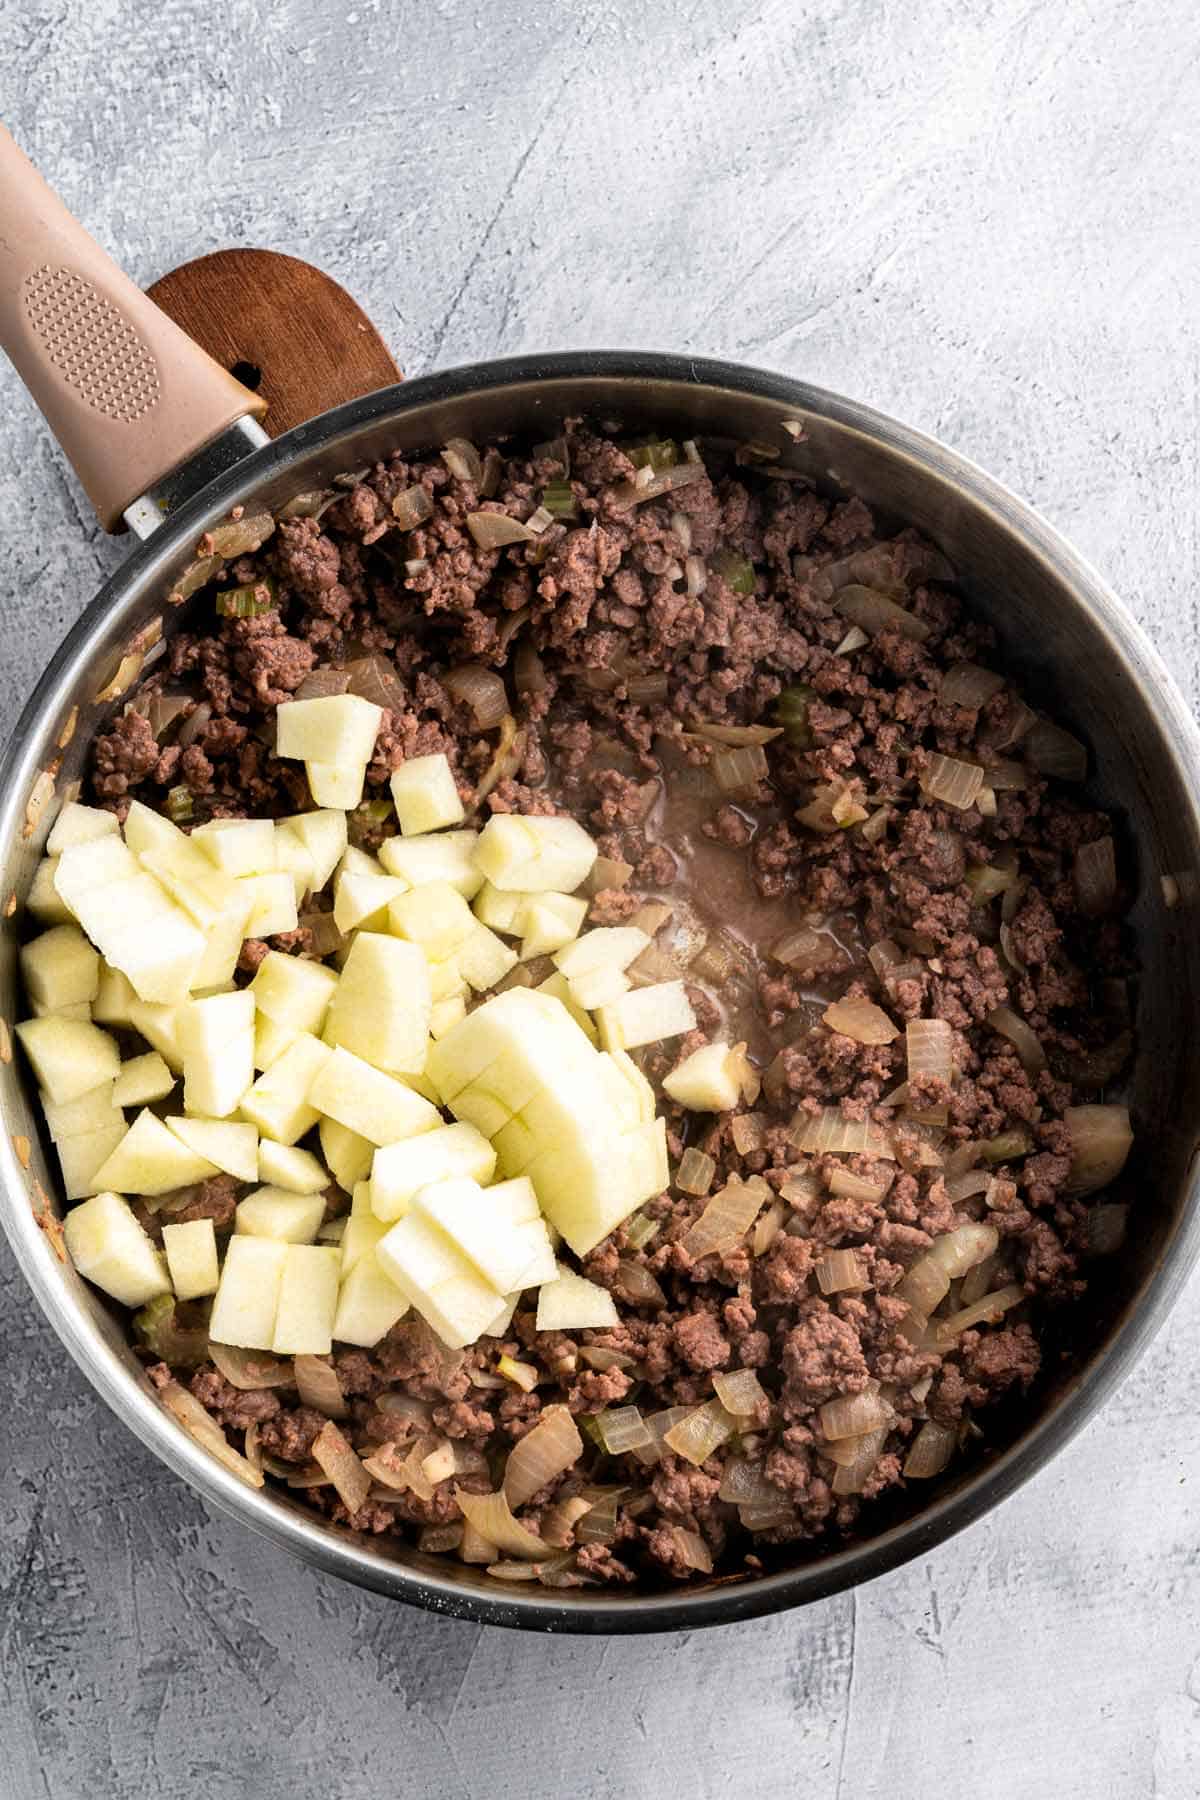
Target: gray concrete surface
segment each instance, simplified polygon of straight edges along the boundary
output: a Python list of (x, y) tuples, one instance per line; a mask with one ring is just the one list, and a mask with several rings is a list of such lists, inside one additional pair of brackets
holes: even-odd
[[(779, 367), (861, 396), (951, 441), (1036, 503), (1111, 576), (1195, 699), (1200, 691), (1196, 588), (1200, 35), (1192, 2), (976, 0), (657, 0), (511, 0), (507, 6), (412, 0), (0, 0), (0, 107), (70, 205), (139, 279), (226, 242), (258, 242), (307, 256), (343, 277), (413, 372), (521, 348), (610, 344), (691, 347)], [(998, 1515), (910, 1569), (805, 1613), (679, 1640), (549, 1642), (416, 1615), (315, 1576), (203, 1509), (93, 1399), (0, 1253), (5, 1404), (0, 1411), (0, 1794), (6, 1799), (444, 1796), (821, 1795), (1044, 1793), (1188, 1800), (1200, 1790), (1200, 1573), (1196, 1519), (1195, 1284), (1138, 1374), (1082, 1439)], [(5, 730), (47, 656), (120, 551), (97, 532), (32, 407), (0, 370), (0, 616)]]

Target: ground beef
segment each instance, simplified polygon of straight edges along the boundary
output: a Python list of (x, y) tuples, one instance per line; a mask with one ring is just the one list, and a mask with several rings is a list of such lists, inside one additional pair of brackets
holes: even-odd
[[(633, 1054), (653, 1083), (707, 1040), (745, 1041), (759, 1082), (735, 1111), (757, 1117), (758, 1129), (686, 1112), (659, 1093), (674, 1168), (687, 1147), (714, 1159), (708, 1196), (670, 1190), (645, 1206), (655, 1234), (634, 1249), (623, 1225), (587, 1257), (584, 1271), (618, 1300), (619, 1323), (583, 1334), (538, 1333), (530, 1294), (519, 1303), (505, 1338), (452, 1352), (412, 1313), (374, 1347), (334, 1351), (349, 1441), (393, 1477), (440, 1446), (453, 1447), (454, 1475), (401, 1488), (348, 1516), (332, 1489), (313, 1489), (312, 1505), (341, 1525), (411, 1538), (457, 1521), (456, 1483), (481, 1492), (499, 1483), (509, 1451), (558, 1403), (579, 1417), (585, 1455), (531, 1499), (531, 1526), (585, 1489), (620, 1486), (623, 1501), (602, 1542), (555, 1531), (566, 1585), (690, 1580), (696, 1532), (721, 1573), (762, 1571), (778, 1547), (867, 1529), (872, 1497), (902, 1483), (907, 1442), (924, 1417), (987, 1435), (990, 1403), (1038, 1380), (1042, 1313), (1079, 1295), (1089, 1202), (1071, 1196), (1066, 1107), (1097, 1095), (1090, 1059), (1132, 1041), (1124, 986), (1135, 968), (1121, 916), (1082, 914), (1072, 884), (1075, 851), (1111, 831), (1108, 820), (1032, 770), (964, 812), (933, 801), (922, 784), (934, 752), (983, 765), (1020, 758), (1032, 715), (1008, 683), (980, 710), (942, 702), (941, 679), (951, 663), (993, 663), (992, 639), (961, 605), (948, 564), (912, 530), (886, 537), (860, 499), (831, 501), (707, 444), (705, 478), (631, 508), (625, 490), (643, 456), (633, 447), (566, 420), (561, 443), (488, 451), (487, 498), (437, 457), (392, 456), (360, 477), (320, 519), (291, 518), (218, 580), (255, 585), (271, 604), (257, 619), (223, 618), (205, 589), (131, 705), (91, 747), (91, 799), (123, 816), (133, 798), (160, 809), (170, 787), (188, 789), (195, 819), (291, 814), (312, 804), (302, 766), (274, 756), (274, 711), (313, 671), (334, 667), (387, 700), (363, 798), (386, 799), (389, 773), (407, 758), (445, 752), (468, 805), (497, 751), (440, 679), (451, 665), (479, 660), (504, 672), (521, 737), (487, 796), (487, 810), (574, 815), (628, 874), (590, 897), (589, 926), (626, 923), (652, 898), (659, 907), (647, 978), (684, 977), (698, 1030)], [(996, 1228), (984, 1286), (1024, 1294), (1020, 1310), (938, 1345), (916, 1330), (900, 1284), (938, 1237), (971, 1220)], [(765, 1397), (699, 1468), (662, 1443), (657, 1463), (598, 1454), (595, 1415), (634, 1404), (644, 1418), (713, 1401), (715, 1374), (755, 1369)], [(176, 1371), (239, 1448), (252, 1424), (267, 1456), (304, 1466), (325, 1420), (288, 1387), (241, 1392), (210, 1366)], [(842, 1493), (820, 1409), (879, 1386), (895, 1419), (859, 1494)], [(684, 1239), (713, 1192), (752, 1175), (764, 1185), (753, 1233), (697, 1261)], [(846, 582), (877, 588), (923, 621), (923, 641), (885, 629), (839, 655), (847, 624), (833, 601)], [(532, 541), (484, 551), (465, 520), (481, 508), (528, 520), (547, 485), (570, 476), (573, 510)], [(157, 1242), (164, 1220), (210, 1219), (226, 1233), (243, 1187), (225, 1174), (135, 1212)], [(886, 1133), (892, 1155), (805, 1154), (796, 1131), (825, 1108)], [(714, 774), (714, 755), (776, 721), (787, 727), (764, 746), (768, 776), (728, 795)], [(954, 1077), (907, 1076), (905, 1026), (930, 1017), (950, 1024)], [(824, 1020), (829, 1001), (850, 996), (881, 1007), (897, 1035), (866, 1045)], [(739, 1461), (758, 1468), (777, 1516), (749, 1531), (721, 1482)], [(1014, 1007), (1038, 1034), (1050, 1066), (1030, 1074), (988, 1019), (998, 1005)], [(244, 943), (237, 980), (247, 983), (270, 948), (314, 955), (311, 928)], [(391, 503), (410, 486), (425, 490), (432, 515), (401, 533)], [(353, 841), (373, 852), (396, 824), (361, 811), (350, 818)], [(831, 1251), (857, 1258), (858, 1285), (827, 1293)], [(991, 1138), (1001, 1143), (975, 1191), (956, 1201), (953, 1175), (974, 1171)], [(975, 885), (987, 864), (1011, 870), (1009, 891), (981, 902)], [(501, 1355), (536, 1367), (532, 1393), (497, 1374)], [(185, 701), (158, 738), (146, 712), (162, 694)], [(703, 561), (703, 592), (688, 593), (686, 557)], [(205, 1302), (181, 1322), (202, 1326)]]

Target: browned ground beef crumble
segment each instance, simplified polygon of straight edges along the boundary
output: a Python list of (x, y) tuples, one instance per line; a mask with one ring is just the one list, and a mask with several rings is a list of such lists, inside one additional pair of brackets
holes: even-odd
[[(998, 793), (994, 817), (929, 802), (917, 782), (933, 750), (984, 763), (1018, 756), (1030, 715), (1007, 685), (978, 711), (939, 701), (941, 674), (956, 661), (988, 661), (989, 633), (963, 612), (944, 559), (910, 530), (884, 540), (861, 501), (836, 502), (706, 445), (707, 479), (624, 511), (613, 493), (635, 470), (621, 445), (571, 421), (565, 428), (578, 518), (553, 523), (538, 543), (481, 551), (463, 524), (478, 509), (529, 518), (561, 463), (502, 448), (492, 498), (450, 474), (441, 457), (378, 464), (319, 517), (285, 518), (259, 552), (227, 567), (221, 585), (270, 579), (277, 603), (259, 619), (219, 618), (209, 588), (158, 670), (93, 749), (93, 795), (120, 814), (134, 797), (161, 809), (168, 787), (186, 786), (200, 818), (293, 812), (310, 804), (302, 768), (273, 757), (273, 711), (317, 669), (353, 666), (356, 689), (388, 703), (368, 779), (368, 800), (407, 756), (445, 752), (468, 805), (497, 748), (438, 678), (466, 659), (503, 668), (520, 733), (512, 762), (480, 810), (570, 811), (598, 836), (602, 852), (634, 866), (629, 886), (596, 895), (590, 922), (616, 923), (653, 897), (676, 906), (659, 943), (682, 956), (680, 929), (713, 933), (735, 960), (725, 981), (688, 981), (701, 1029), (637, 1055), (655, 1081), (711, 1035), (742, 1035), (768, 1082), (753, 1108), (768, 1124), (762, 1148), (737, 1155), (730, 1116), (690, 1115), (663, 1097), (674, 1165), (690, 1143), (716, 1158), (718, 1176), (761, 1174), (773, 1190), (807, 1170), (818, 1177), (760, 1256), (747, 1245), (694, 1263), (679, 1241), (706, 1201), (670, 1190), (646, 1207), (662, 1228), (642, 1250), (619, 1229), (584, 1260), (583, 1271), (619, 1298), (617, 1328), (538, 1336), (528, 1295), (505, 1339), (451, 1352), (412, 1314), (371, 1351), (335, 1350), (352, 1444), (399, 1466), (413, 1437), (433, 1432), (479, 1453), (458, 1482), (482, 1492), (497, 1484), (509, 1449), (553, 1402), (584, 1416), (632, 1401), (645, 1414), (710, 1398), (713, 1371), (756, 1368), (771, 1400), (769, 1413), (698, 1469), (667, 1452), (655, 1468), (595, 1450), (520, 1512), (535, 1530), (551, 1504), (595, 1482), (628, 1487), (607, 1542), (587, 1542), (560, 1580), (597, 1583), (691, 1574), (676, 1530), (701, 1533), (720, 1571), (757, 1571), (765, 1546), (851, 1530), (865, 1501), (900, 1482), (906, 1447), (922, 1418), (960, 1426), (1038, 1373), (1039, 1341), (1025, 1317), (965, 1332), (948, 1351), (915, 1350), (897, 1328), (907, 1311), (891, 1292), (933, 1238), (970, 1219), (989, 1218), (1002, 1235), (996, 1280), (1023, 1284), (1031, 1315), (1080, 1293), (1088, 1204), (1062, 1193), (1070, 1162), (1063, 1107), (1096, 1097), (1131, 967), (1119, 918), (1084, 915), (1071, 879), (1076, 848), (1110, 832), (1109, 820), (1040, 778)], [(797, 1111), (840, 1102), (846, 1117), (864, 1118), (905, 1079), (905, 1041), (865, 1047), (820, 1022), (826, 1001), (847, 993), (875, 998), (899, 1024), (926, 1015), (952, 1024), (958, 1080), (911, 1097), (949, 1110), (941, 1151), (1026, 1125), (1032, 1152), (1001, 1165), (989, 1194), (952, 1205), (939, 1162), (902, 1134), (896, 1162), (800, 1155), (786, 1130)], [(285, 1388), (240, 1393), (210, 1365), (177, 1371), (236, 1443), (251, 1424), (277, 1467), (306, 1466), (322, 1419)], [(780, 690), (800, 679), (811, 690), (806, 747), (779, 738), (768, 747), (769, 780), (731, 800), (713, 783), (710, 745), (686, 734), (697, 722), (771, 723)], [(817, 1408), (874, 1380), (886, 1385), (896, 1419), (863, 1495), (835, 1495)], [(458, 1519), (451, 1477), (432, 1492), (370, 1499), (350, 1518), (329, 1486), (311, 1489), (313, 1505), (360, 1530), (415, 1536)], [(923, 643), (887, 630), (851, 653), (835, 653), (848, 628), (829, 598), (849, 577), (898, 598), (930, 628)], [(731, 1457), (755, 1458), (794, 1508), (789, 1521), (754, 1539), (717, 1491)], [(795, 818), (818, 786), (832, 783), (888, 818), (877, 843), (855, 830), (814, 831)], [(976, 906), (964, 872), (1013, 846), (1024, 882), (1000, 943), (1000, 902)], [(1032, 1077), (984, 1017), (1007, 1000), (1039, 1034), (1051, 1066)], [(812, 1270), (830, 1247), (856, 1247), (870, 1272), (867, 1291), (821, 1297)], [(237, 1185), (222, 1176), (143, 1219), (211, 1217), (229, 1231)], [(836, 1166), (888, 1183), (877, 1201), (831, 1197), (824, 1180)], [(390, 503), (413, 483), (433, 499), (431, 519), (404, 533)], [(500, 1351), (535, 1362), (542, 1378), (528, 1395), (493, 1377)], [(811, 925), (811, 959), (786, 969), (767, 953), (785, 930)], [(189, 707), (157, 739), (144, 711), (162, 693), (189, 695)], [(880, 980), (864, 952), (884, 937), (904, 946), (906, 962)], [(753, 594), (729, 586), (718, 550), (753, 563)], [(359, 812), (351, 835), (370, 848), (395, 827)], [(708, 586), (689, 596), (683, 576), (687, 554), (705, 559)], [(594, 1350), (623, 1352), (630, 1367), (590, 1368)], [(313, 954), (303, 926), (276, 947)], [(389, 1393), (414, 1401), (407, 1417), (378, 1404)], [(249, 942), (241, 964), (249, 974), (266, 948)], [(630, 1265), (655, 1277), (632, 1297)]]

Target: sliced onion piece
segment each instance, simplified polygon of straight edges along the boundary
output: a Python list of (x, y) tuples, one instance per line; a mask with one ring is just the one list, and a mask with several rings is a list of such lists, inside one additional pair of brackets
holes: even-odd
[(940, 1019), (909, 1020), (906, 1029), (907, 1068), (910, 1085), (917, 1077), (931, 1077), (950, 1083), (953, 1079), (953, 1032), (948, 1022)]
[(888, 1425), (882, 1425), (857, 1439), (857, 1449), (852, 1461), (837, 1467), (831, 1485), (834, 1494), (851, 1495), (862, 1491), (879, 1460), (888, 1431)]
[(459, 480), (478, 486), (483, 477), (483, 465), (478, 451), (472, 442), (462, 437), (451, 437), (441, 453), (442, 459), (452, 476)]
[(371, 1476), (335, 1422), (329, 1418), (312, 1445), (313, 1458), (332, 1482), (342, 1502), (351, 1514), (358, 1512), (367, 1499), (371, 1486)]
[(295, 691), (293, 698), (298, 701), (346, 694), (349, 688), (350, 678), (349, 672), (345, 668), (321, 667), (310, 672)]
[(945, 1184), (947, 1198), (953, 1203), (957, 1204), (987, 1191), (995, 1178), (989, 1169), (972, 1169), (950, 1177)]
[(839, 1396), (821, 1406), (818, 1415), (825, 1437), (831, 1441), (861, 1436), (889, 1423), (893, 1416), (891, 1407), (879, 1396), (877, 1383), (872, 1382), (867, 1388), (858, 1393)]
[(723, 725), (715, 723), (702, 722), (689, 728), (687, 735), (718, 746), (736, 748), (761, 746), (773, 741), (783, 734), (783, 728), (758, 725)]
[(524, 1560), (537, 1560), (546, 1556), (551, 1548), (542, 1538), (521, 1525), (514, 1517), (504, 1490), (483, 1494), (469, 1493), (460, 1487), (455, 1487), (455, 1499), (466, 1519), (479, 1537), (499, 1550)]
[(839, 1167), (834, 1167), (827, 1176), (827, 1186), (831, 1195), (838, 1198), (849, 1198), (869, 1204), (877, 1203), (887, 1191), (890, 1181), (878, 1181), (869, 1179)]
[(761, 1151), (765, 1145), (768, 1122), (764, 1114), (751, 1113), (734, 1116), (730, 1124), (730, 1135), (733, 1146), (739, 1157)]
[(645, 1422), (653, 1440), (651, 1444), (633, 1453), (642, 1464), (651, 1465), (659, 1463), (662, 1457), (662, 1449), (667, 1433), (689, 1416), (693, 1408), (677, 1406), (646, 1416)]
[(737, 793), (754, 789), (766, 778), (768, 771), (767, 757), (760, 743), (736, 748), (716, 750), (712, 758), (711, 767), (715, 780), (723, 793)]
[(978, 765), (932, 752), (920, 777), (920, 787), (932, 798), (960, 810), (967, 810), (975, 804), (985, 779), (984, 770)]
[(1065, 1191), (1074, 1195), (1088, 1195), (1108, 1185), (1122, 1170), (1133, 1142), (1133, 1135), (1128, 1106), (1116, 1104), (1091, 1104), (1065, 1109), (1063, 1118), (1072, 1138), (1072, 1164)]
[(768, 1480), (761, 1464), (755, 1461), (734, 1459), (725, 1464), (717, 1497), (726, 1502), (738, 1505), (768, 1506), (784, 1499), (783, 1492)]
[(1111, 1255), (1122, 1248), (1126, 1240), (1129, 1209), (1128, 1204), (1116, 1203), (1103, 1203), (1090, 1208), (1086, 1219), (1088, 1253), (1095, 1255)]
[(509, 710), (508, 700), (503, 680), (497, 672), (477, 664), (466, 664), (450, 671), (441, 678), (443, 686), (457, 699), (470, 707), (477, 730), (488, 731), (499, 725)]
[(252, 1391), (292, 1385), (294, 1378), (292, 1364), (261, 1351), (247, 1350), (210, 1341), (209, 1355), (216, 1368), (231, 1385), (241, 1391)]
[(615, 510), (623, 511), (695, 482), (705, 479), (706, 473), (703, 462), (689, 460), (656, 472), (648, 467), (638, 471), (639, 477), (649, 477), (644, 480), (636, 479), (621, 483), (611, 490), (611, 501)]
[(614, 1456), (649, 1446), (655, 1442), (637, 1406), (631, 1405), (619, 1408), (610, 1408), (594, 1416), (594, 1424), (606, 1453)]
[(662, 1288), (651, 1271), (633, 1258), (622, 1257), (618, 1260), (614, 1289), (618, 1296), (633, 1305), (661, 1308), (667, 1304), (667, 1298)]
[(348, 1415), (349, 1409), (336, 1371), (329, 1362), (321, 1357), (301, 1354), (294, 1358), (293, 1366), (301, 1403), (333, 1419), (343, 1419)]
[(1080, 909), (1085, 916), (1096, 918), (1105, 916), (1113, 910), (1117, 896), (1117, 878), (1114, 841), (1110, 834), (1079, 846), (1075, 854), (1073, 868), (1073, 881)]
[(429, 519), (433, 513), (433, 501), (427, 489), (420, 485), (412, 485), (398, 493), (392, 500), (391, 510), (401, 530), (412, 530)]
[(472, 512), (466, 515), (466, 527), (477, 546), (486, 550), (496, 549), (519, 542), (535, 541), (540, 534), (525, 523), (501, 511)]
[(899, 1029), (880, 1007), (866, 998), (853, 997), (842, 999), (830, 1005), (823, 1014), (823, 1021), (831, 1029), (862, 1045), (882, 1045), (890, 1043), (899, 1036)]
[(952, 664), (941, 681), (940, 696), (941, 702), (976, 710), (985, 705), (1005, 686), (1005, 677), (970, 662)]
[(922, 1426), (914, 1438), (903, 1467), (904, 1477), (911, 1479), (926, 1479), (941, 1473), (950, 1461), (957, 1445), (957, 1432), (932, 1420), (928, 1420)]
[(814, 1271), (822, 1294), (863, 1291), (870, 1285), (868, 1271), (856, 1252), (849, 1249), (840, 1249), (829, 1252), (816, 1263)]
[(1039, 719), (1032, 726), (1023, 742), (1023, 747), (1034, 768), (1041, 774), (1065, 780), (1079, 782), (1086, 779), (1088, 767), (1088, 755), (1086, 746), (1071, 734), (1047, 720)]
[(263, 1471), (229, 1445), (221, 1428), (196, 1398), (172, 1377), (156, 1390), (164, 1406), (196, 1442), (210, 1452), (222, 1465), (249, 1485), (258, 1488), (264, 1485)]
[(754, 1369), (742, 1369), (727, 1373), (717, 1371), (713, 1376), (713, 1385), (716, 1396), (728, 1413), (739, 1419), (754, 1415), (762, 1405), (769, 1400)]
[(375, 653), (348, 664), (346, 671), (349, 678), (348, 691), (385, 709), (403, 712), (409, 705), (408, 691), (393, 664), (381, 654)]
[(775, 1200), (756, 1222), (751, 1245), (751, 1254), (756, 1258), (765, 1255), (780, 1233), (787, 1215), (786, 1207), (782, 1200)]
[(506, 713), (500, 722), (500, 733), (491, 762), (475, 789), (473, 805), (477, 810), (488, 794), (501, 782), (514, 775), (519, 767), (525, 750), (525, 731), (519, 728), (512, 714)]
[(732, 1180), (715, 1194), (681, 1240), (681, 1247), (695, 1260), (736, 1244), (755, 1221), (765, 1200), (771, 1197), (770, 1190), (762, 1181), (756, 1178), (746, 1182)]
[(1016, 1284), (1010, 1284), (988, 1295), (944, 1319), (936, 1322), (937, 1339), (940, 1344), (949, 1343), (963, 1332), (983, 1323), (994, 1323), (999, 1321), (1005, 1313), (1021, 1303), (1026, 1297), (1023, 1288)]
[(544, 1409), (537, 1424), (514, 1446), (508, 1457), (503, 1480), (503, 1492), (511, 1506), (521, 1506), (537, 1491), (573, 1465), (583, 1455), (584, 1445), (574, 1421), (566, 1407), (555, 1405)]
[(541, 1517), (541, 1534), (546, 1542), (558, 1548), (565, 1549), (574, 1542), (574, 1527), (590, 1509), (590, 1502), (580, 1495), (573, 1495), (553, 1503)]
[(891, 1137), (870, 1121), (845, 1119), (837, 1106), (824, 1108), (817, 1114), (799, 1113), (791, 1131), (792, 1141), (800, 1151), (815, 1154), (864, 1154), (895, 1161), (895, 1154)]
[(718, 1400), (713, 1400), (691, 1411), (664, 1434), (663, 1441), (667, 1447), (696, 1467), (700, 1466), (737, 1430), (737, 1421)]
[(833, 600), (836, 611), (871, 636), (887, 631), (894, 631), (915, 642), (922, 642), (929, 637), (931, 626), (873, 588), (852, 583), (838, 589)]
[(1007, 1005), (999, 1005), (987, 1014), (986, 1021), (991, 1028), (1006, 1038), (1014, 1045), (1022, 1065), (1027, 1073), (1034, 1074), (1047, 1067), (1047, 1059), (1039, 1038), (1029, 1025)]
[(591, 1490), (592, 1500), (587, 1512), (580, 1519), (575, 1529), (575, 1535), (579, 1543), (612, 1543), (616, 1537), (618, 1508), (629, 1491), (627, 1487)]
[(678, 1525), (668, 1525), (660, 1528), (658, 1535), (660, 1540), (664, 1537), (669, 1538), (676, 1554), (677, 1560), (687, 1567), (699, 1573), (711, 1574), (714, 1566), (711, 1551), (703, 1538), (696, 1532)]

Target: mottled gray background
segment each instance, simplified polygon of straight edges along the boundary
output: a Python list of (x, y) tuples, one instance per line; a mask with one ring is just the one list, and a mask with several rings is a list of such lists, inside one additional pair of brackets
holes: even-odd
[[(781, 368), (856, 395), (947, 439), (1036, 503), (1104, 569), (1197, 697), (1197, 183), (1200, 41), (1193, 0), (1064, 0), (761, 0), (510, 0), (509, 4), (359, 0), (0, 0), (0, 108), (67, 202), (140, 281), (214, 246), (250, 241), (305, 255), (341, 276), (376, 319), (409, 372), (522, 349), (613, 344), (696, 348)], [(1195, 1393), (1196, 1286), (1124, 1392), (1076, 1444), (998, 1515), (910, 1569), (804, 1613), (679, 1640), (547, 1641), (421, 1616), (313, 1575), (192, 1500), (94, 1400), (0, 1254), (6, 1397), (0, 1413), (0, 1795), (86, 1797), (497, 1795), (915, 1795), (1193, 1798), (1200, 1788), (1200, 1562), (1191, 1482), (1200, 1474)], [(0, 528), (5, 730), (46, 657), (120, 552), (95, 529), (32, 407), (0, 367)]]

